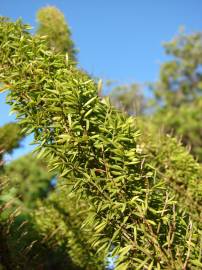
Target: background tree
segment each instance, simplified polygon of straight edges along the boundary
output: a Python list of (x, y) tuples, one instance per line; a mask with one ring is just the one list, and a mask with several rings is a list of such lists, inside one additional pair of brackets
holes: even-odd
[(138, 84), (133, 83), (133, 84), (126, 85), (122, 85), (114, 87), (110, 93), (110, 98), (113, 105), (118, 108), (126, 112), (130, 115), (134, 115), (137, 116), (142, 115), (146, 108), (146, 99), (143, 94), (142, 90)]
[(202, 161), (202, 96), (202, 34), (198, 33), (190, 35), (181, 34), (171, 42), (165, 44), (166, 52), (174, 58), (162, 65), (161, 69), (159, 82), (154, 87), (154, 92), (160, 107), (155, 117), (156, 124), (160, 126), (164, 126), (165, 132), (171, 133), (181, 138), (184, 145), (190, 146), (191, 153), (200, 161)]
[(76, 60), (76, 52), (74, 43), (72, 39), (71, 38), (71, 32), (69, 27), (65, 20), (63, 13), (55, 7), (49, 6), (40, 9), (37, 14), (38, 24), (39, 22), (38, 28), (36, 33), (41, 36), (44, 36), (49, 48), (57, 52), (65, 54), (67, 53), (69, 58), (70, 59), (74, 61)]
[(21, 129), (17, 123), (10, 123), (8, 124), (3, 125), (5, 126), (0, 127), (0, 169), (3, 164), (3, 158), (4, 154), (9, 153), (11, 153), (14, 149), (19, 147), (20, 145), (20, 141), (22, 140), (23, 136), (21, 132)]
[(23, 201), (25, 206), (31, 208), (35, 206), (38, 199), (44, 199), (51, 190), (52, 190), (51, 181), (55, 176), (54, 172), (48, 172), (47, 162), (43, 159), (37, 159), (36, 155), (32, 154), (27, 155), (22, 157), (18, 159), (13, 161), (5, 166), (4, 172), (10, 180), (11, 184), (16, 190), (16, 195)]

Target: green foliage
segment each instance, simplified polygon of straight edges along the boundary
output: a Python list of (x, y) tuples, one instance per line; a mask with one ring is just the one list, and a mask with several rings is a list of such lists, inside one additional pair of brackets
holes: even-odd
[(198, 98), (189, 105), (183, 104), (178, 108), (161, 108), (154, 118), (154, 123), (158, 126), (162, 126), (165, 133), (170, 133), (176, 136), (181, 139), (182, 143), (190, 148), (191, 153), (201, 162), (202, 160), (202, 136), (201, 132), (202, 128), (202, 117), (201, 113), (202, 109), (202, 99)]
[[(23, 137), (22, 132), (21, 134), (21, 129), (17, 123), (11, 123), (7, 124), (3, 125), (5, 126), (0, 127), (0, 164), (1, 162), (2, 163), (3, 158), (3, 154), (7, 153), (11, 153), (13, 149), (17, 148), (20, 146), (20, 142)], [(3, 164), (1, 164), (0, 165), (1, 166)]]
[(139, 118), (137, 121), (138, 127), (141, 129), (142, 135), (139, 139), (139, 150), (145, 153), (150, 160), (151, 164), (156, 170), (164, 179), (167, 183), (170, 188), (174, 191), (175, 195), (183, 208), (189, 212), (193, 219), (200, 223), (202, 219), (202, 182), (201, 184), (202, 167), (194, 160), (193, 156), (189, 154), (188, 150), (184, 148), (180, 142), (176, 139), (164, 134), (164, 132), (151, 122), (149, 124), (144, 118), (142, 119)]
[(200, 33), (193, 34), (189, 36), (182, 33), (172, 41), (165, 44), (166, 53), (170, 55), (175, 58), (169, 61), (162, 65), (161, 70), (159, 83), (157, 84), (157, 88), (155, 92), (158, 98), (163, 101), (166, 105), (170, 105), (176, 107), (180, 106), (183, 103), (189, 103), (196, 99), (196, 98), (202, 91), (202, 82), (201, 84), (202, 76), (201, 72), (202, 58), (202, 34)]
[[(43, 39), (39, 37), (33, 37), (26, 31), (27, 27), (20, 22), (13, 23), (7, 22), (3, 19), (0, 24), (0, 81), (8, 85), (10, 89), (9, 99), (27, 133), (34, 132), (36, 141), (39, 145), (40, 155), (48, 158), (52, 170), (57, 169), (69, 184), (73, 185), (73, 191), (76, 197), (84, 199), (91, 210), (84, 223), (92, 227), (94, 233), (91, 237), (92, 248), (97, 250), (98, 254), (102, 252), (106, 253), (114, 245), (113, 254), (119, 255), (116, 269), (165, 269), (197, 269), (200, 264), (201, 257), (197, 224), (190, 220), (189, 216), (179, 207), (175, 197), (175, 192), (167, 188), (167, 179), (153, 168), (153, 164), (150, 157), (141, 152), (137, 144), (139, 135), (133, 119), (113, 109), (107, 99), (101, 100), (97, 94), (97, 87), (95, 83), (69, 63), (67, 64), (63, 56), (48, 50)], [(171, 175), (177, 182), (178, 175)], [(195, 176), (192, 182), (196, 181)]]
[(34, 219), (37, 226), (37, 229), (43, 237), (45, 242), (47, 242), (52, 249), (57, 246), (61, 248), (64, 252), (70, 256), (75, 265), (87, 270), (94, 269), (104, 269), (104, 256), (99, 257), (96, 253), (96, 250), (91, 247), (89, 239), (91, 238), (93, 233), (92, 229), (89, 225), (84, 228), (83, 223), (86, 217), (89, 213), (89, 207), (84, 200), (78, 199), (72, 191), (71, 187), (64, 184), (59, 184), (56, 188), (43, 203), (41, 202), (33, 214)]
[(65, 54), (67, 53), (70, 59), (75, 61), (76, 59), (76, 51), (74, 47), (74, 43), (71, 38), (71, 32), (69, 27), (65, 20), (64, 15), (55, 7), (49, 6), (40, 9), (37, 14), (37, 17), (39, 24), (37, 31), (37, 35), (44, 36), (46, 41), (47, 41), (48, 47), (56, 52), (64, 53)]
[(10, 180), (13, 186), (16, 190), (17, 194), (27, 207), (34, 207), (36, 203), (37, 199), (41, 199), (45, 198), (50, 190), (51, 190), (50, 181), (54, 176), (54, 173), (48, 172), (47, 163), (42, 159), (37, 159), (35, 155), (30, 154), (13, 161), (4, 167), (4, 172)]
[(83, 220), (88, 210), (84, 202), (78, 202), (73, 194), (70, 194), (70, 189), (66, 187), (65, 191), (62, 187), (58, 187), (42, 202), (39, 201), (35, 206), (35, 210), (31, 211), (24, 207), (24, 203), (19, 199), (15, 189), (7, 177), (1, 175), (0, 180), (0, 249), (1, 255), (0, 266), (2, 265), (8, 269), (36, 269), (41, 268), (45, 270), (63, 269), (80, 270), (103, 269), (104, 257), (99, 258), (88, 244), (88, 239), (93, 232), (88, 225), (88, 231), (81, 229)]
[(173, 56), (173, 60), (171, 60), (162, 65), (159, 82), (154, 87), (154, 92), (161, 105), (163, 105), (157, 112), (155, 119), (157, 125), (163, 125), (165, 132), (174, 134), (181, 138), (184, 145), (190, 146), (191, 152), (201, 163), (202, 159), (202, 116), (201, 112), (202, 106), (202, 100), (201, 96), (202, 90), (202, 33), (197, 33), (186, 37), (183, 33), (169, 43), (165, 44), (166, 51), (169, 55)]

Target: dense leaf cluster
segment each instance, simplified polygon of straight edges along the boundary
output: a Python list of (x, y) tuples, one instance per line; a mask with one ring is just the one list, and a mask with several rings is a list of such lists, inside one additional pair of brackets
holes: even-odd
[[(154, 168), (154, 164), (146, 152), (141, 150), (138, 144), (140, 136), (133, 119), (115, 110), (110, 104), (108, 99), (99, 99), (97, 85), (88, 76), (78, 70), (71, 62), (67, 62), (63, 55), (48, 50), (43, 38), (31, 36), (27, 30), (27, 26), (20, 22), (12, 23), (2, 19), (0, 25), (0, 79), (10, 90), (9, 99), (12, 106), (27, 133), (34, 132), (36, 141), (39, 145), (40, 155), (47, 158), (52, 169), (57, 169), (66, 182), (72, 185), (75, 196), (84, 200), (90, 206), (91, 211), (85, 219), (84, 224), (90, 225), (93, 232), (89, 238), (92, 248), (96, 248), (97, 252), (107, 252), (112, 248), (114, 254), (118, 255), (116, 269), (179, 269), (188, 267), (194, 269), (200, 266), (200, 245), (196, 245), (199, 238), (195, 222), (191, 221), (187, 213), (183, 212), (179, 207), (173, 190), (167, 188), (167, 178), (172, 177), (177, 180), (179, 176), (174, 174), (170, 176), (168, 171), (160, 173)], [(173, 168), (172, 158), (169, 165), (171, 173)], [(198, 180), (193, 176), (193, 182)]]
[(196, 162), (195, 161), (192, 155), (190, 155), (189, 151), (183, 147), (181, 142), (174, 138), (169, 135), (165, 136), (163, 131), (158, 129), (151, 121), (150, 125), (145, 119), (138, 119), (137, 124), (141, 131), (142, 135), (139, 139), (139, 144), (142, 151), (146, 154), (152, 165), (156, 168), (157, 172), (162, 176), (168, 185), (174, 192), (178, 200), (182, 207), (186, 208), (192, 217), (194, 219), (200, 223), (202, 216), (202, 207), (201, 209), (202, 201), (202, 186), (201, 179), (202, 169), (201, 165)]

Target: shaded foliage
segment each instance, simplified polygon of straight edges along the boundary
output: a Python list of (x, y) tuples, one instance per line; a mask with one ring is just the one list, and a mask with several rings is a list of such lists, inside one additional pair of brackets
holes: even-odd
[(55, 175), (53, 172), (48, 172), (47, 163), (44, 159), (37, 159), (36, 155), (30, 154), (13, 161), (4, 167), (4, 172), (10, 180), (13, 187), (17, 190), (17, 194), (27, 207), (34, 207), (36, 203), (37, 199), (44, 199), (52, 188), (51, 185), (51, 179), (53, 179)]
[(85, 231), (81, 229), (84, 216), (87, 208), (83, 202), (77, 202), (74, 196), (70, 195), (70, 189), (63, 190), (59, 187), (54, 191), (42, 202), (38, 201), (34, 211), (27, 208), (18, 197), (17, 191), (7, 177), (1, 175), (0, 180), (0, 240), (0, 266), (6, 269), (42, 269), (46, 270), (61, 269), (83, 270), (98, 269), (103, 269), (103, 265), (104, 259), (97, 256), (87, 243), (91, 230)]

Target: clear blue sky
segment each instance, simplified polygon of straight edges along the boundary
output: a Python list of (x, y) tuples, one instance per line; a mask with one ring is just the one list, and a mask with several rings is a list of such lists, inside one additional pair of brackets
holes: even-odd
[[(72, 30), (74, 39), (76, 46), (79, 50), (78, 58), (80, 65), (92, 75), (106, 79), (111, 79), (126, 83), (135, 81), (141, 83), (151, 81), (155, 81), (158, 77), (160, 63), (166, 59), (162, 46), (162, 42), (168, 41), (177, 34), (180, 26), (184, 26), (187, 33), (198, 31), (202, 31), (202, 0), (124, 0), (62, 0), (58, 1), (34, 0), (0, 0), (0, 15), (7, 16), (15, 19), (22, 17), (25, 22), (30, 24), (36, 28), (36, 22), (35, 15), (38, 9), (47, 5), (53, 5), (59, 8), (64, 14)], [(1, 125), (15, 118), (8, 116), (9, 108), (5, 103), (5, 95), (0, 95), (0, 125)], [(14, 158), (29, 150), (27, 143), (31, 140), (29, 139), (23, 143), (26, 147), (14, 153)]]

